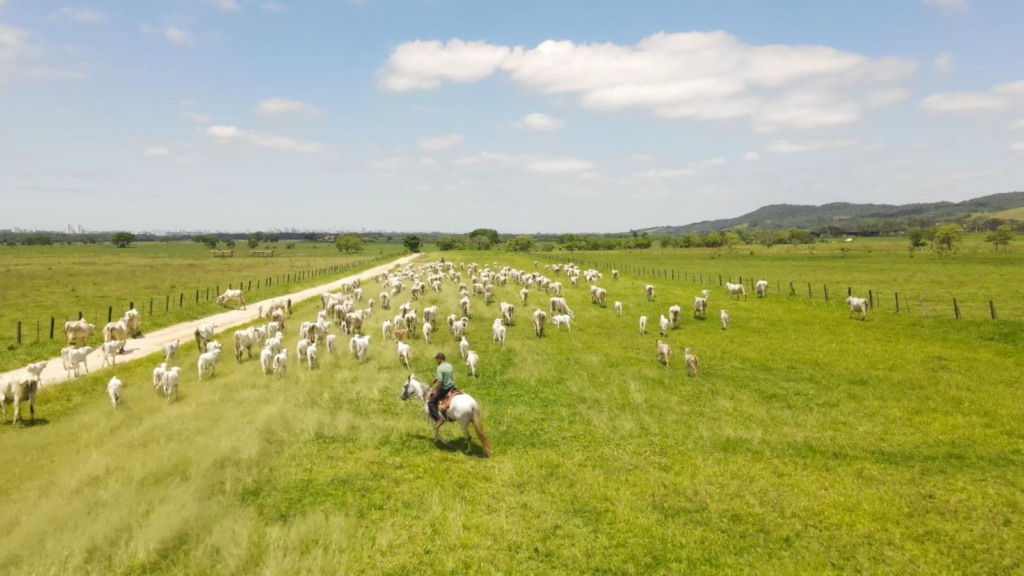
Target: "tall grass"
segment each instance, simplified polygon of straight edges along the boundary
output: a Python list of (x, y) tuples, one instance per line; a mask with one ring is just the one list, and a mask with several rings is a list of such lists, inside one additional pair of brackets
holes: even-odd
[[(711, 309), (729, 308), (730, 328), (688, 318), (666, 338), (676, 352), (668, 369), (654, 360), (654, 334), (639, 336), (636, 319), (642, 313), (655, 318), (675, 302), (687, 308), (699, 286), (657, 280), (657, 302), (646, 303), (642, 286), (652, 279), (627, 275), (613, 282), (605, 269), (609, 308), (590, 305), (586, 287), (565, 290), (576, 317), (571, 334), (552, 330), (535, 339), (527, 316), (547, 298), (534, 289), (530, 306), (521, 307), (504, 350), (490, 340), (489, 324), (499, 313), (475, 298), (469, 340), (481, 356), (481, 378), (472, 381), (456, 361), (457, 383), (480, 402), (494, 457), (464, 456), (457, 429), (445, 428), (456, 449), (434, 446), (421, 406), (397, 398), (407, 372), (375, 328), (387, 316), (378, 312), (367, 325), (373, 341), (369, 361), (359, 365), (347, 354), (323, 358), (322, 369), (309, 371), (293, 360), (285, 378), (264, 377), (254, 361), (238, 365), (228, 355), (208, 382), (194, 379), (195, 350), (182, 348), (183, 397), (170, 405), (152, 393), (147, 380), (156, 358), (100, 371), (40, 395), (37, 424), (0, 429), (7, 484), (0, 520), (8, 529), (0, 544), (0, 565), (13, 572), (133, 574), (374, 573), (716, 574), (727, 573), (1020, 573), (1024, 554), (1024, 453), (1021, 324), (889, 314), (853, 321), (841, 303), (774, 295), (765, 300), (728, 301), (723, 289), (713, 290)], [(442, 328), (429, 346), (413, 341), (414, 371), (428, 379), (437, 349), (458, 358), (455, 340)], [(495, 260), (532, 271), (534, 259), (486, 253), (445, 254), (446, 260)], [(114, 372), (127, 384), (125, 407), (115, 414), (102, 390)], [(456, 309), (456, 292), (448, 284), (441, 294), (429, 293), (416, 306), (439, 305), (443, 316)], [(692, 346), (704, 366), (698, 378), (687, 378), (680, 359), (683, 346)], [(292, 323), (315, 316), (316, 306), (299, 305)], [(509, 285), (495, 299), (517, 302), (518, 286)], [(625, 316), (616, 319), (609, 303), (622, 300)]]
[[(280, 248), (272, 258), (250, 257), (247, 249), (238, 249), (234, 258), (212, 258), (204, 245), (190, 242), (172, 243), (141, 243), (123, 250), (110, 245), (64, 245), (6, 248), (0, 251), (0, 372), (44, 358), (57, 356), (65, 343), (61, 328), (66, 320), (76, 320), (80, 312), (101, 331), (109, 315), (115, 320), (122, 316), (132, 302), (142, 314), (144, 331), (200, 318), (223, 309), (214, 302), (219, 291), (242, 284), (250, 302), (324, 283), (329, 268), (354, 266), (372, 259), (396, 255), (405, 250), (400, 244), (371, 244), (361, 253), (342, 254), (330, 243), (296, 242), (291, 249)], [(23, 325), (21, 345), (16, 341), (18, 321)], [(50, 340), (50, 319), (54, 320), (54, 339)]]

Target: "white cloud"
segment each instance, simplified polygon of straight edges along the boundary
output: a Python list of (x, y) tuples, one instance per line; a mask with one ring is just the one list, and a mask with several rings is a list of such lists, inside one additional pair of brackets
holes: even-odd
[(141, 153), (145, 156), (167, 156), (170, 152), (169, 148), (158, 146), (151, 146), (143, 149)]
[(545, 173), (581, 172), (593, 169), (595, 165), (589, 161), (571, 158), (560, 158), (556, 159), (548, 159), (529, 161), (525, 164), (526, 169), (532, 172)]
[(970, 0), (922, 0), (924, 5), (929, 5), (947, 9), (965, 9), (969, 8)]
[(947, 53), (941, 54), (933, 60), (933, 68), (938, 74), (947, 75), (953, 72), (955, 68), (954, 61), (952, 55)]
[(261, 101), (256, 108), (257, 113), (264, 115), (275, 115), (300, 112), (316, 113), (317, 109), (307, 104), (300, 101), (273, 97)]
[(232, 12), (236, 12), (241, 11), (241, 7), (237, 0), (212, 0), (212, 4), (218, 9), (223, 11)]
[(779, 140), (769, 143), (766, 150), (773, 153), (785, 154), (808, 152), (840, 148), (854, 146), (861, 143), (856, 140), (817, 140), (798, 143), (794, 143), (784, 140)]
[(1024, 81), (1015, 81), (1017, 82), (1004, 83), (993, 86), (992, 91), (997, 94), (1004, 95), (1011, 97), (1024, 97)]
[(903, 88), (891, 88), (881, 90), (868, 92), (865, 96), (867, 106), (873, 108), (878, 108), (906, 100), (910, 97), (910, 91)]
[(438, 88), (443, 81), (466, 83), (477, 81), (493, 74), (511, 51), (509, 47), (497, 46), (478, 41), (466, 42), (454, 38), (446, 44), (436, 41), (415, 41), (399, 45), (392, 53), (384, 69), (377, 71), (377, 81), (383, 88), (393, 91), (405, 91)]
[(1005, 108), (1008, 103), (1006, 99), (999, 96), (987, 93), (971, 92), (964, 92), (960, 93), (942, 93), (930, 95), (920, 102), (920, 108), (928, 112), (968, 112), (997, 110)]
[(751, 151), (743, 155), (743, 160), (750, 162), (758, 161), (762, 158), (760, 153), (756, 151)]
[(52, 17), (57, 18), (61, 18), (81, 23), (93, 24), (102, 22), (106, 19), (106, 15), (100, 12), (88, 10), (76, 9), (65, 7), (53, 14)]
[(539, 132), (554, 132), (559, 130), (564, 127), (565, 122), (543, 113), (530, 113), (520, 118), (514, 125), (519, 128)]
[(916, 62), (895, 58), (873, 58), (824, 46), (790, 45), (746, 45), (730, 34), (720, 32), (657, 33), (632, 46), (613, 44), (579, 44), (569, 41), (546, 40), (532, 49), (453, 40), (444, 45), (438, 41), (416, 41), (398, 45), (377, 75), (378, 84), (384, 89), (398, 91), (433, 89), (445, 82), (474, 82), (502, 72), (518, 83), (541, 93), (577, 95), (583, 107), (603, 112), (638, 107), (668, 118), (722, 119), (748, 117), (761, 132), (787, 128), (812, 128), (845, 124), (859, 120), (864, 105), (880, 105), (877, 98), (869, 103), (866, 94), (895, 89), (913, 73)]
[(1024, 117), (1011, 123), (1008, 127), (1008, 129), (1013, 130), (1020, 130), (1024, 129)]
[(0, 64), (7, 62), (11, 62), (27, 47), (26, 33), (21, 29), (0, 25)]
[(720, 157), (703, 160), (697, 163), (696, 166), (702, 168), (723, 166), (727, 165), (727, 159)]
[(690, 168), (653, 168), (642, 172), (636, 173), (635, 176), (639, 178), (652, 179), (668, 179), (694, 175), (695, 171)]
[(262, 8), (264, 11), (271, 12), (282, 12), (287, 9), (287, 5), (279, 2), (272, 1), (268, 1), (263, 3)]
[(193, 39), (190, 33), (182, 29), (174, 27), (167, 27), (163, 32), (163, 36), (168, 40), (176, 44), (183, 45), (189, 45), (193, 43)]
[(222, 142), (241, 141), (256, 146), (265, 147), (288, 152), (315, 153), (323, 150), (324, 146), (317, 143), (298, 141), (290, 138), (272, 135), (250, 130), (244, 130), (230, 125), (213, 125), (204, 130), (206, 134)]
[(1010, 145), (1010, 151), (1016, 153), (1024, 153), (1024, 142), (1018, 142)]
[(443, 151), (452, 149), (462, 143), (464, 139), (463, 135), (455, 134), (436, 137), (423, 137), (419, 139), (417, 144), (419, 148), (425, 151)]

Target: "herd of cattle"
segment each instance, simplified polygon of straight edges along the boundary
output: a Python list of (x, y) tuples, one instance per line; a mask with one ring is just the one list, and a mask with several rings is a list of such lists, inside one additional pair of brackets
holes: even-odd
[[(441, 321), (445, 321), (471, 376), (476, 377), (481, 355), (470, 349), (467, 337), (474, 297), (487, 306), (494, 302), (496, 289), (516, 285), (519, 304), (526, 308), (532, 291), (546, 293), (547, 307), (534, 309), (530, 317), (535, 337), (543, 337), (549, 314), (553, 327), (570, 331), (575, 315), (563, 295), (562, 277), (575, 289), (583, 281), (590, 285), (591, 303), (604, 308), (608, 290), (598, 285), (603, 273), (592, 269), (582, 270), (573, 263), (545, 265), (542, 271), (529, 272), (506, 266), (428, 262), (417, 266), (411, 265), (374, 277), (381, 290), (377, 301), (366, 297), (358, 279), (343, 283), (338, 293), (323, 293), (317, 317), (298, 324), (294, 349), (296, 360), (311, 370), (319, 366), (321, 353), (335, 354), (338, 335), (330, 332), (333, 326), (349, 338), (349, 351), (358, 363), (367, 360), (371, 337), (365, 329), (372, 316), (394, 309), (395, 313), (380, 322), (382, 339), (393, 341), (399, 363), (410, 369), (411, 340), (420, 335), (427, 346)], [(257, 348), (260, 370), (265, 375), (286, 375), (289, 350), (284, 344), (285, 324), (292, 325), (290, 298), (261, 306), (257, 315), (267, 323), (235, 331), (230, 341), (238, 364), (254, 358), (253, 348)], [(34, 420), (34, 403), (46, 361), (27, 365), (26, 374), (0, 384), (0, 405), (7, 423), (6, 405), (14, 404), (14, 422), (20, 418), (20, 403), (27, 400)], [(62, 350), (61, 358), (68, 377), (81, 375), (79, 365), (88, 373), (87, 358), (95, 349), (86, 344), (96, 327), (82, 319), (64, 324), (68, 346)], [(102, 330), (104, 341), (100, 348), (104, 365), (116, 365), (116, 356), (123, 351), (127, 338), (141, 335), (141, 315), (132, 308), (118, 321), (108, 323)], [(216, 340), (216, 325), (203, 323), (194, 333), (198, 353), (197, 380), (214, 376), (223, 345)], [(181, 367), (172, 366), (181, 341), (163, 344), (163, 361), (153, 369), (152, 386), (169, 401), (177, 398)], [(440, 293), (446, 283), (456, 286), (459, 296), (457, 309), (442, 320), (437, 306), (427, 306), (418, 311), (415, 304), (429, 289)], [(503, 348), (507, 335), (507, 327), (515, 324), (516, 304), (502, 300), (497, 307), (501, 314), (492, 321), (492, 340)], [(675, 304), (659, 317), (659, 333), (662, 338), (680, 325), (682, 308)], [(693, 317), (705, 320), (710, 292), (704, 289), (693, 301)], [(122, 400), (123, 383), (114, 375), (106, 389), (115, 410)], [(684, 362), (688, 375), (697, 377), (701, 362), (690, 348), (684, 348)], [(865, 320), (869, 304), (866, 299), (847, 297), (851, 312)], [(216, 299), (218, 303), (235, 302), (246, 308), (242, 290), (229, 290)], [(667, 341), (656, 341), (656, 358), (668, 367), (672, 351)], [(744, 284), (725, 283), (730, 298), (747, 298)], [(762, 279), (753, 286), (759, 299), (768, 295), (768, 282)], [(729, 327), (728, 310), (720, 309), (719, 318), (723, 331)], [(648, 303), (655, 300), (655, 285), (647, 284), (644, 291)], [(648, 316), (639, 316), (640, 335), (647, 333)], [(623, 303), (613, 302), (615, 316), (622, 316)], [(619, 270), (611, 270), (613, 282), (619, 278)]]

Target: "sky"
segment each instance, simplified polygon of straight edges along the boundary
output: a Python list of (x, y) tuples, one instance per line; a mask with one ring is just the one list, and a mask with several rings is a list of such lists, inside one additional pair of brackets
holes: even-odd
[(94, 0), (90, 1), (0, 0), (0, 229), (64, 230), (68, 224), (90, 231), (255, 231), (278, 230), (467, 232), (482, 227), (509, 234), (612, 232), (733, 217), (773, 204), (953, 202), (995, 193), (1024, 190), (1024, 33), (1024, 3), (1019, 0), (673, 0), (669, 1), (549, 0)]

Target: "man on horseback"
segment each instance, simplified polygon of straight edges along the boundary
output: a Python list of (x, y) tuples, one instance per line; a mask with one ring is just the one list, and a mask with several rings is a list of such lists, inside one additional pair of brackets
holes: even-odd
[(445, 419), (439, 414), (438, 407), (438, 403), (445, 399), (454, 388), (453, 366), (447, 362), (444, 353), (438, 352), (435, 357), (438, 366), (435, 379), (433, 380), (434, 386), (434, 390), (428, 403), (429, 412), (431, 417), (434, 421), (434, 427), (439, 428), (445, 423)]

